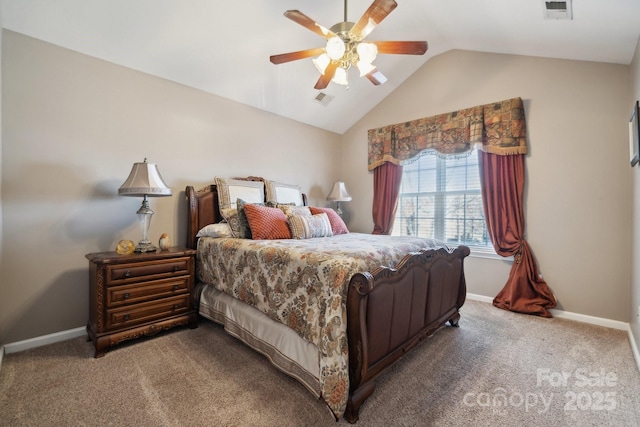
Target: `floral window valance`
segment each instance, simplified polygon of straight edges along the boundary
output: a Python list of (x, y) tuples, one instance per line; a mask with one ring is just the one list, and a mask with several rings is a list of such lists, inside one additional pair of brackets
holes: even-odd
[(486, 152), (501, 155), (527, 154), (525, 117), (522, 99), (520, 97), (402, 123), (390, 125), (368, 131), (368, 170), (372, 170), (387, 161), (401, 166), (403, 161), (414, 157), (424, 150), (434, 150), (443, 155), (464, 153), (471, 150), (475, 147)]

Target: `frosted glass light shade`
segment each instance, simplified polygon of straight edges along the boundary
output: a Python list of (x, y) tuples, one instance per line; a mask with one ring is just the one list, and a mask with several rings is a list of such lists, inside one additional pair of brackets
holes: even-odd
[(316, 68), (320, 73), (320, 74), (324, 74), (326, 69), (329, 64), (331, 60), (327, 54), (323, 52), (323, 54), (312, 60), (313, 63)]
[(359, 43), (357, 47), (357, 51), (358, 55), (360, 61), (371, 64), (376, 58), (378, 52), (377, 45), (370, 43)]
[(337, 37), (331, 37), (327, 42), (325, 50), (328, 56), (333, 60), (338, 60), (342, 58), (345, 53), (346, 49), (345, 43), (341, 38), (336, 36)]
[(340, 67), (338, 67), (335, 72), (334, 76), (332, 79), (333, 82), (342, 85), (348, 85), (347, 72), (344, 68)]
[(360, 77), (362, 77), (368, 74), (376, 69), (376, 67), (370, 63), (366, 63), (362, 61), (357, 62), (357, 66), (360, 72)]

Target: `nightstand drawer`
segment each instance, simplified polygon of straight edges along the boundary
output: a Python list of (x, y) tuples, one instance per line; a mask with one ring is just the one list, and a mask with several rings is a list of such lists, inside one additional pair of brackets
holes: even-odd
[(137, 304), (114, 309), (107, 310), (106, 323), (107, 329), (125, 327), (143, 323), (187, 312), (189, 308), (189, 293), (181, 296), (173, 297), (146, 303)]
[(108, 266), (106, 280), (107, 286), (111, 285), (124, 283), (131, 280), (150, 279), (189, 274), (189, 257), (175, 259), (133, 263), (129, 264), (123, 264)]
[(138, 303), (154, 299), (162, 298), (185, 293), (190, 291), (191, 287), (191, 276), (183, 276), (181, 277), (157, 280), (133, 284), (117, 286), (112, 286), (107, 289), (107, 299), (106, 304), (108, 309), (126, 304)]

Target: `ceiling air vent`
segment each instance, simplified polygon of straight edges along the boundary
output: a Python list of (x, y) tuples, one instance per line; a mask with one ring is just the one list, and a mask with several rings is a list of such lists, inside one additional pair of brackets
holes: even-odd
[(333, 99), (334, 97), (323, 92), (319, 92), (314, 99), (317, 102), (325, 106), (329, 104)]
[(568, 20), (572, 20), (572, 15), (571, 0), (557, 1), (549, 1), (543, 0), (544, 16), (545, 19), (553, 19), (560, 20), (558, 19)]

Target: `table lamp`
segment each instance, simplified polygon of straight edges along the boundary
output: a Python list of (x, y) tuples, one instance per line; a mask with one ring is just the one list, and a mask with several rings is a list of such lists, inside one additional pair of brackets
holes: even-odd
[(151, 220), (154, 213), (149, 207), (148, 197), (172, 196), (172, 191), (164, 182), (157, 168), (156, 164), (148, 163), (145, 157), (144, 162), (134, 163), (131, 171), (127, 179), (118, 190), (118, 194), (122, 196), (143, 196), (142, 205), (137, 213), (142, 232), (142, 240), (135, 246), (135, 252), (142, 252), (140, 253), (155, 251), (156, 247), (148, 238), (148, 231)]
[(335, 182), (332, 190), (328, 196), (327, 195), (327, 200), (336, 202), (336, 211), (341, 218), (342, 216), (342, 211), (340, 208), (340, 202), (352, 201), (352, 198), (347, 191), (344, 182), (340, 181)]

